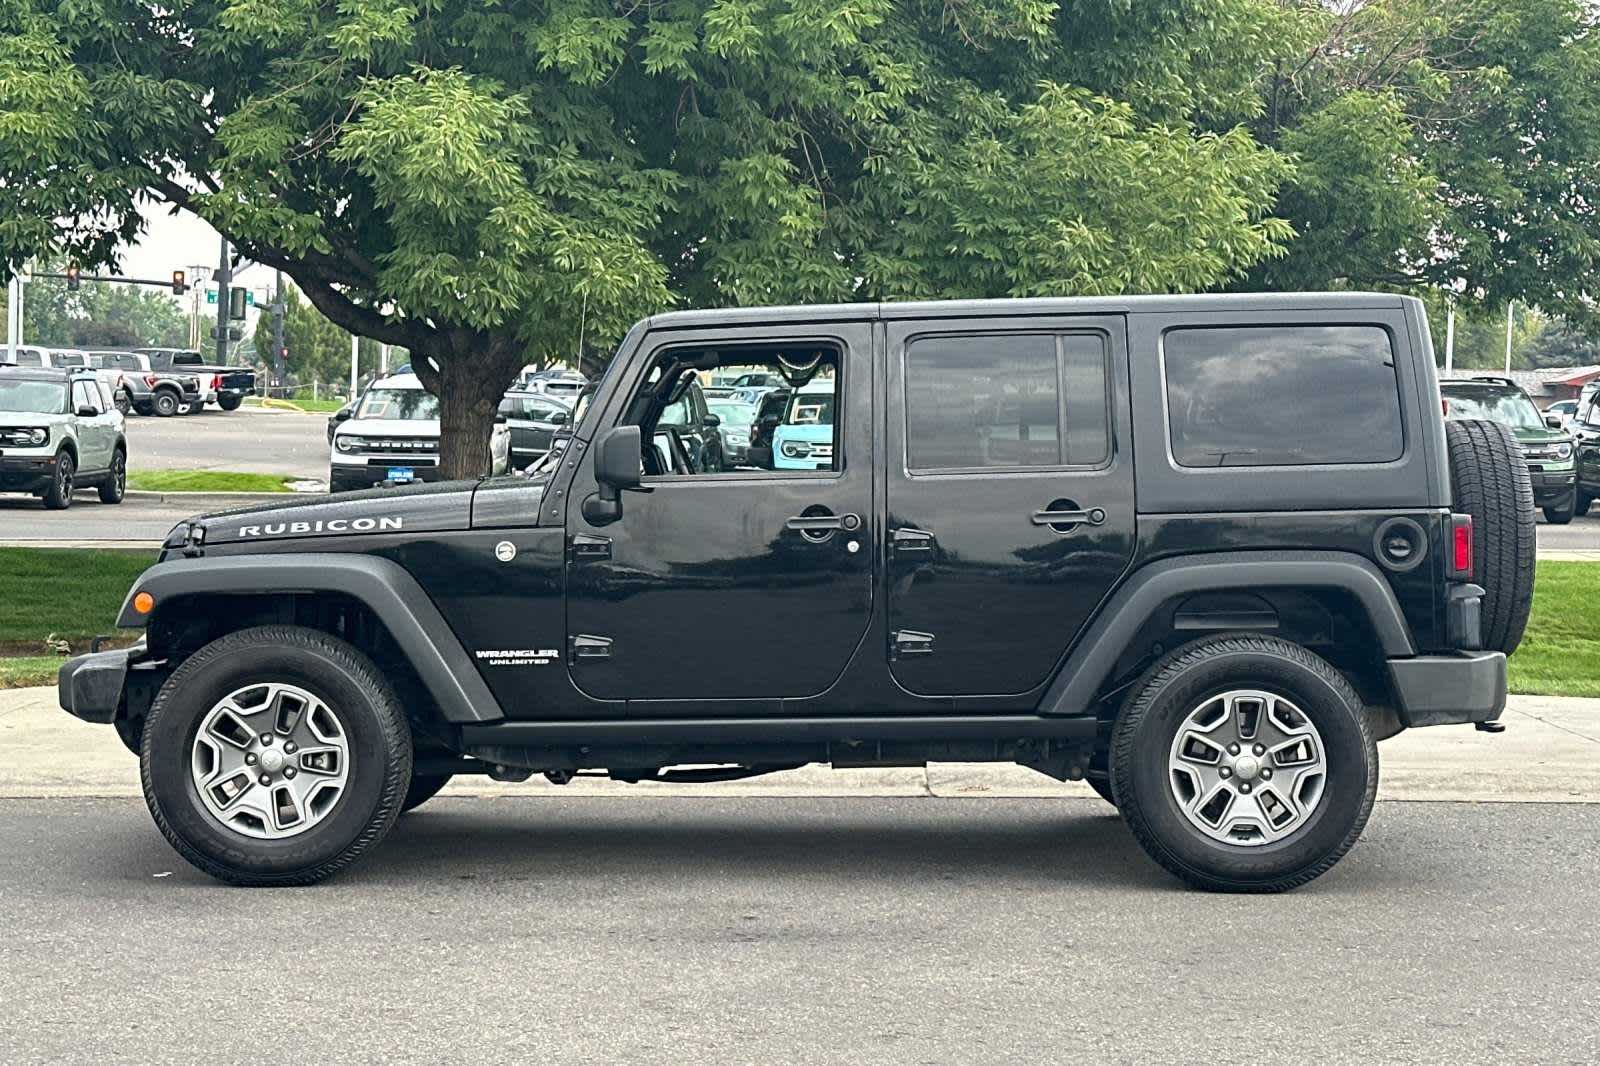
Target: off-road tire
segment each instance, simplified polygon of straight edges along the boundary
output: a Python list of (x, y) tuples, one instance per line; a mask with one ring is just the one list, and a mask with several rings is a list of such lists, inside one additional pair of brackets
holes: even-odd
[(123, 501), (126, 490), (126, 452), (119, 445), (114, 451), (110, 468), (105, 479), (98, 487), (98, 497), (103, 504), (116, 505)]
[(1593, 497), (1579, 491), (1576, 497), (1574, 510), (1574, 514), (1580, 517), (1584, 517), (1589, 514), (1593, 501)]
[(131, 411), (134, 405), (131, 393), (125, 388), (119, 390), (114, 401), (114, 405), (117, 411), (125, 416)]
[(71, 507), (76, 473), (76, 463), (72, 454), (64, 449), (58, 453), (51, 474), (49, 483), (42, 495), (43, 504), (46, 509), (55, 510), (63, 510)]
[[(1252, 635), (1208, 637), (1177, 648), (1156, 663), (1129, 695), (1113, 731), (1111, 767), (1120, 811), (1140, 845), (1161, 866), (1193, 886), (1214, 891), (1258, 893), (1282, 892), (1306, 884), (1332, 867), (1356, 843), (1370, 815), (1378, 782), (1378, 754), (1359, 698), (1339, 671), (1303, 647), (1275, 638)], [(1183, 816), (1169, 784), (1168, 757), (1174, 737), (1192, 710), (1224, 691), (1241, 687), (1268, 691), (1289, 698), (1318, 729), (1326, 753), (1327, 775), (1321, 800), (1306, 823), (1278, 842), (1249, 846), (1226, 844), (1204, 835)]]
[(1482, 609), (1482, 647), (1511, 654), (1523, 636), (1532, 602), (1536, 544), (1535, 513), (1529, 472), (1520, 448), (1508, 427), (1487, 420), (1462, 420), (1445, 422), (1454, 512), (1469, 514), (1473, 520), (1473, 581), (1486, 589)]
[(233, 395), (223, 395), (218, 398), (217, 402), (219, 407), (226, 412), (230, 412), (239, 408), (242, 402), (242, 397)]
[(172, 389), (159, 389), (154, 392), (151, 404), (156, 416), (165, 418), (174, 416), (178, 413), (182, 405), (177, 394)]
[(1575, 491), (1565, 503), (1542, 507), (1543, 514), (1547, 523), (1555, 525), (1567, 525), (1572, 521), (1576, 511), (1577, 498)]
[[(341, 871), (381, 840), (397, 820), (411, 775), (413, 754), (410, 727), (392, 685), (365, 655), (344, 641), (315, 629), (271, 624), (235, 632), (211, 642), (184, 660), (161, 688), (146, 719), (139, 756), (144, 797), (160, 831), (185, 859), (210, 876), (238, 885), (267, 886), (311, 885)], [(241, 686), (266, 681), (290, 682), (316, 694), (335, 710), (350, 740), (350, 774), (345, 793), (323, 820), (299, 835), (273, 840), (254, 839), (221, 826), (205, 809), (191, 780), (190, 763), (194, 735), (211, 707)]]
[(407, 813), (431, 799), (451, 780), (453, 775), (446, 774), (442, 775), (413, 775), (401, 805), (401, 814)]

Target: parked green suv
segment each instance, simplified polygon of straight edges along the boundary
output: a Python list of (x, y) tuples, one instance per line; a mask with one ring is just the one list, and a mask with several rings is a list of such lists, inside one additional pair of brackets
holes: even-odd
[(1512, 430), (1528, 463), (1535, 503), (1542, 509), (1546, 520), (1554, 524), (1567, 524), (1572, 520), (1576, 507), (1576, 475), (1573, 438), (1567, 431), (1550, 425), (1527, 394), (1510, 379), (1502, 377), (1479, 377), (1468, 380), (1446, 380), (1439, 385), (1446, 416), (1450, 420), (1481, 419), (1502, 423)]

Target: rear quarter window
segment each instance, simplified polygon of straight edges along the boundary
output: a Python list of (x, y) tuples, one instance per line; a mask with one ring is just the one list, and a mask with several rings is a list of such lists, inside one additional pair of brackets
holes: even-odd
[(1162, 346), (1171, 452), (1178, 465), (1195, 468), (1389, 463), (1403, 457), (1404, 435), (1392, 341), (1386, 328), (1368, 325), (1282, 326), (1179, 328), (1166, 332)]

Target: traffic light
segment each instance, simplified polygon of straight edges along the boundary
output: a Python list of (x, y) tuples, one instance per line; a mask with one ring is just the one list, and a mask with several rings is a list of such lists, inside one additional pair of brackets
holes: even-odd
[(186, 282), (186, 271), (180, 270), (172, 270), (172, 292), (176, 295), (184, 295), (188, 290), (188, 286)]
[(229, 303), (229, 318), (236, 320), (246, 319), (247, 296), (245, 287), (231, 286), (228, 293)]
[(289, 358), (289, 351), (288, 347), (282, 347), (279, 351), (280, 360), (284, 363), (287, 363)]
[(69, 291), (77, 291), (80, 287), (80, 268), (75, 265), (69, 265), (66, 269), (66, 275), (67, 287)]

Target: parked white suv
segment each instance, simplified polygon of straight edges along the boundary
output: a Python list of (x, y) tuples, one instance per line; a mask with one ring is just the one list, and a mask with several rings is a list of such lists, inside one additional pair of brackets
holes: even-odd
[(120, 504), (125, 493), (127, 448), (123, 416), (109, 401), (93, 371), (72, 371), (44, 368), (0, 367), (0, 491), (28, 492), (40, 497), (48, 510), (70, 507), (75, 487), (97, 486), (102, 503)]
[[(438, 401), (413, 374), (401, 374), (373, 382), (363, 394), (352, 416), (337, 425), (332, 440), (329, 481), (332, 492), (370, 488), (389, 483), (439, 480), (439, 449), (440, 429)], [(504, 473), (508, 469), (510, 435), (503, 416), (493, 426), (488, 474)]]

